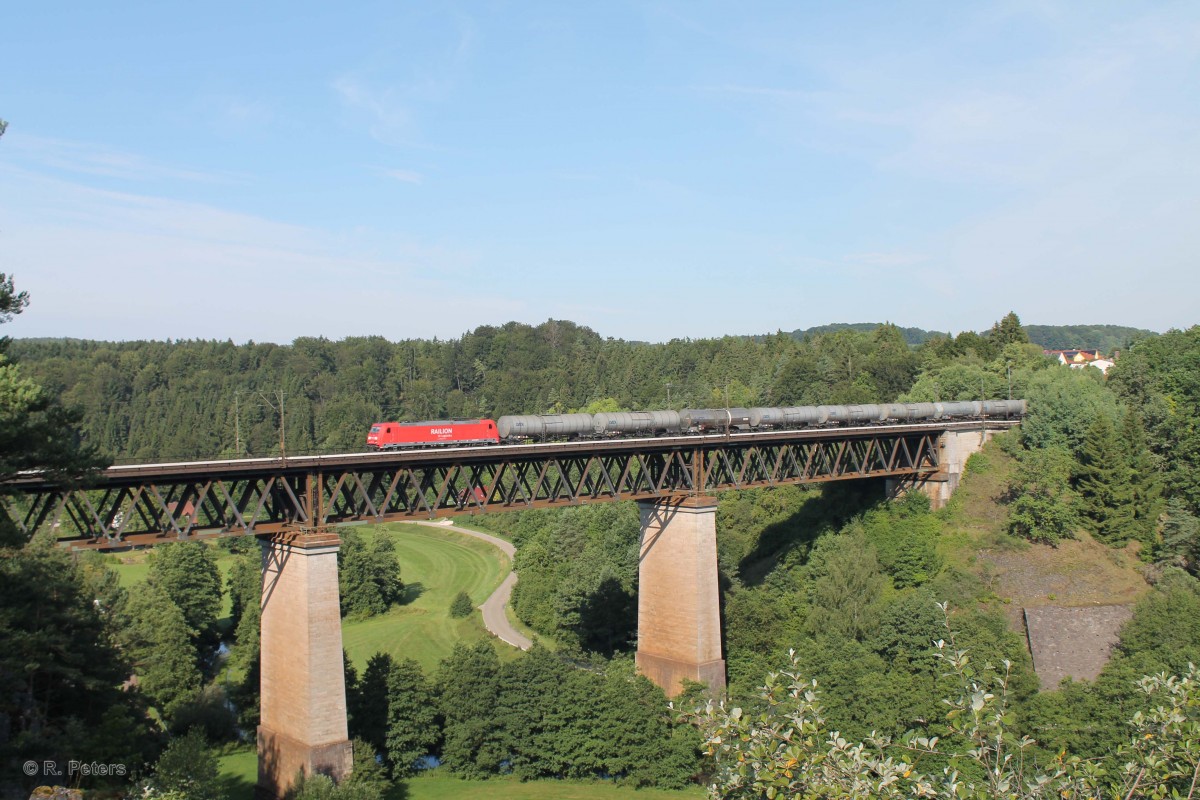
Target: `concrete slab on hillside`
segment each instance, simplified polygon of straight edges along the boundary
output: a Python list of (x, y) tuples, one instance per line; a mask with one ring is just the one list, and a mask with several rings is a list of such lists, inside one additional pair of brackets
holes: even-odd
[(1064, 678), (1069, 677), (1078, 680), (1094, 680), (1108, 660), (1117, 641), (1120, 629), (1132, 616), (1131, 607), (1124, 605), (1077, 607), (1041, 606), (1023, 609), (1029, 645), (1042, 690), (1056, 689)]

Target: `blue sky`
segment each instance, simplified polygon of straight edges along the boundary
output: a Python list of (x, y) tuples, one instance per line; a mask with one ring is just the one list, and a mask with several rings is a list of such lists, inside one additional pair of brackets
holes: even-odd
[(488, 2), (469, 3), (75, 2), (8, 5), (0, 17), (0, 115), (10, 126), (0, 143), (0, 267), (33, 296), (30, 310), (4, 327), (6, 335), (125, 339), (203, 338), (287, 342), (298, 336), (455, 337), (481, 324), (568, 318), (607, 336), (654, 341), (872, 320), (955, 331), (985, 328), (1011, 308), (1028, 324), (1112, 323), (1162, 330), (1200, 323), (1200, 3), (922, 3)]

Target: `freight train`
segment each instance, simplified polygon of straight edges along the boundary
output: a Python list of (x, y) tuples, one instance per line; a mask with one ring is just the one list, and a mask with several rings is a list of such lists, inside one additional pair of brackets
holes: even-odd
[(1005, 419), (1023, 416), (1027, 407), (1025, 400), (989, 400), (929, 403), (838, 405), (703, 409), (504, 416), (492, 419), (435, 421), (411, 423), (383, 422), (373, 424), (367, 436), (368, 448), (383, 450), (564, 440), (758, 431), (857, 424), (908, 423), (956, 419)]

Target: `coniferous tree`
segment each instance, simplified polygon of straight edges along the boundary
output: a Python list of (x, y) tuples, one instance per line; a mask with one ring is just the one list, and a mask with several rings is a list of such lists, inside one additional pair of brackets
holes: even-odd
[(372, 578), (385, 609), (403, 599), (404, 585), (401, 579), (401, 569), (396, 554), (394, 541), (386, 531), (381, 531), (375, 538), (371, 552), (372, 558)]
[[(0, 480), (8, 479), (20, 471), (34, 469), (43, 471), (55, 479), (74, 481), (105, 465), (93, 444), (81, 442), (77, 427), (83, 417), (79, 411), (66, 409), (57, 402), (54, 395), (23, 374), (5, 355), (9, 339), (0, 336)], [(26, 292), (16, 292), (11, 277), (0, 272), (0, 325), (23, 311), (30, 301)], [(22, 540), (0, 505), (0, 542), (16, 543)]]
[(21, 763), (27, 760), (101, 760), (111, 756), (120, 762), (139, 763), (146, 745), (145, 707), (136, 693), (122, 692), (119, 685), (131, 674), (128, 662), (113, 644), (104, 613), (88, 590), (88, 582), (65, 552), (47, 538), (40, 537), (21, 548), (0, 548), (0, 684), (5, 687), (0, 696), (0, 797), (13, 790), (8, 778), (22, 775)]
[(381, 764), (369, 746), (361, 740), (355, 739), (352, 743), (353, 762), (350, 776), (338, 787), (342, 792), (342, 797), (338, 800), (383, 800), (392, 788), (392, 783), (383, 764)]
[(474, 607), (469, 594), (465, 591), (460, 591), (453, 600), (450, 607), (450, 616), (457, 618), (464, 618), (470, 616)]
[(119, 575), (107, 565), (104, 554), (97, 552), (88, 552), (80, 555), (77, 562), (80, 576), (83, 582), (87, 596), (94, 598), (94, 604), (109, 630), (110, 635), (117, 635), (124, 623), (128, 596), (127, 590), (121, 586)]
[(1000, 350), (1006, 345), (1014, 343), (1023, 344), (1029, 343), (1029, 338), (1016, 313), (1011, 311), (992, 327), (990, 338), (996, 349)]
[(812, 611), (809, 618), (810, 631), (823, 632), (860, 640), (874, 633), (878, 611), (876, 602), (881, 595), (886, 580), (881, 574), (875, 549), (860, 533), (831, 537), (820, 545), (820, 558), (813, 558)]
[[(242, 671), (243, 677), (239, 684), (231, 690), (231, 697), (238, 710), (238, 723), (244, 730), (252, 730), (258, 726), (260, 699), (260, 667), (261, 663), (260, 638), (261, 607), (258, 601), (245, 604), (234, 632), (234, 643), (229, 656), (230, 665)], [(347, 684), (347, 697), (351, 691)]]
[(1173, 561), (1193, 574), (1200, 572), (1200, 519), (1191, 513), (1183, 499), (1175, 497), (1168, 499), (1162, 521), (1160, 552), (1160, 560)]
[(1081, 512), (1088, 526), (1098, 539), (1111, 545), (1123, 545), (1134, 533), (1133, 493), (1127, 452), (1119, 440), (1110, 419), (1103, 414), (1096, 417), (1089, 430), (1079, 460), (1077, 487), (1081, 502)]
[(357, 729), (355, 719), (359, 701), (359, 678), (358, 673), (347, 651), (343, 649), (344, 684), (347, 702), (347, 718), (348, 726), (352, 739)]
[(11, 320), (12, 316), (21, 313), (27, 306), (29, 301), (28, 292), (18, 292), (14, 287), (13, 278), (4, 273), (0, 273), (0, 324)]
[(1134, 409), (1128, 409), (1123, 419), (1120, 435), (1120, 440), (1125, 452), (1130, 480), (1131, 506), (1131, 535), (1146, 544), (1152, 543), (1162, 508), (1162, 487), (1160, 475), (1149, 447), (1141, 415)]
[(256, 546), (254, 549), (238, 553), (226, 579), (226, 585), (230, 598), (230, 624), (236, 631), (244, 614), (252, 607), (261, 606), (262, 586), (262, 555)]

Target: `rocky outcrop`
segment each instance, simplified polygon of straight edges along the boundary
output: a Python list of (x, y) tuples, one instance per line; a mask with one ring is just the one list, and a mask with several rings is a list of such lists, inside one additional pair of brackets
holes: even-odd
[(1023, 609), (1030, 651), (1042, 690), (1055, 690), (1063, 679), (1068, 677), (1078, 680), (1094, 680), (1107, 662), (1118, 640), (1120, 628), (1133, 616), (1130, 607), (1123, 605), (1076, 607), (1044, 606)]

